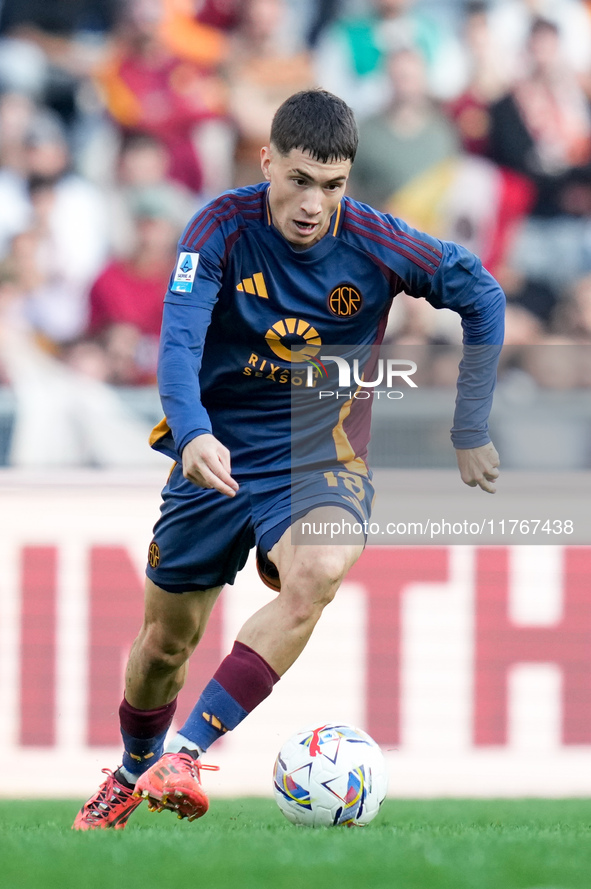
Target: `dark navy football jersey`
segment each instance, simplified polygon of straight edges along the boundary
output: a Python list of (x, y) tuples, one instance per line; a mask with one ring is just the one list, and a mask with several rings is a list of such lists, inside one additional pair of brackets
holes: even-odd
[[(177, 261), (165, 299), (159, 368), (159, 385), (166, 418), (153, 432), (151, 445), (178, 460), (184, 446), (197, 435), (210, 431), (231, 451), (233, 475), (240, 478), (292, 469), (293, 435), (303, 436), (298, 453), (335, 463), (335, 459), (351, 470), (365, 472), (371, 399), (345, 398), (307, 400), (305, 421), (293, 425), (294, 394), (308, 388), (313, 362), (340, 346), (362, 349), (361, 368), (375, 364), (375, 348), (381, 344), (392, 299), (401, 291), (427, 299), (435, 308), (450, 307), (461, 315), (467, 352), (458, 386), (459, 395), (452, 438), (456, 447), (474, 447), (489, 442), (487, 420), (495, 381), (497, 349), (485, 362), (478, 349), (502, 344), (505, 299), (502, 290), (476, 257), (458, 245), (413, 230), (403, 222), (344, 196), (323, 239), (304, 251), (295, 250), (274, 227), (268, 203), (268, 182), (223, 194), (198, 213), (188, 225), (180, 241)], [(335, 389), (339, 383), (333, 378), (322, 388)]]

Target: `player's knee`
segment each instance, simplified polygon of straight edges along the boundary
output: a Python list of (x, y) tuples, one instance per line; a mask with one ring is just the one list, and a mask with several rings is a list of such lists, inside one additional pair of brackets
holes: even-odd
[(289, 610), (294, 624), (306, 623), (317, 620), (325, 607), (332, 602), (348, 567), (348, 560), (335, 548), (320, 551), (301, 563), (292, 567), (289, 580), (282, 588), (286, 594)]
[(324, 593), (313, 596), (303, 593), (295, 594), (288, 595), (287, 604), (291, 626), (295, 628), (317, 623), (323, 610), (332, 600), (334, 595)]
[(310, 589), (322, 595), (328, 602), (332, 600), (350, 565), (350, 554), (341, 547), (333, 546), (311, 550), (309, 556), (305, 553), (296, 568), (300, 585), (305, 589)]
[(191, 642), (164, 635), (156, 629), (146, 632), (142, 641), (142, 649), (145, 663), (149, 671), (156, 674), (165, 674), (174, 672), (184, 665), (193, 652), (195, 645)]
[(151, 673), (160, 675), (164, 675), (175, 672), (186, 663), (190, 654), (185, 648), (175, 649), (149, 648), (146, 653), (146, 659), (148, 668)]

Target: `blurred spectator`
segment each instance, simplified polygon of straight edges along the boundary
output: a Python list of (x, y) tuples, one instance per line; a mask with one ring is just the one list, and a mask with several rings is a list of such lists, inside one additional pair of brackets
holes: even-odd
[(74, 123), (78, 113), (78, 92), (81, 79), (89, 75), (92, 67), (100, 59), (105, 41), (113, 26), (118, 0), (54, 0), (48, 3), (43, 0), (4, 0), (0, 6), (0, 35), (3, 39), (0, 49), (0, 83), (4, 88), (25, 90), (30, 95), (54, 110), (68, 127)]
[[(92, 185), (70, 171), (70, 154), (63, 129), (58, 119), (49, 112), (38, 112), (32, 121), (26, 133), (24, 156), (24, 175), (0, 178), (0, 203), (12, 192), (12, 203), (15, 208), (20, 206), (20, 233), (14, 233), (9, 254), (22, 284), (27, 287), (27, 310), (33, 326), (52, 341), (59, 343), (78, 336), (86, 322), (88, 287), (105, 260), (108, 243), (105, 204), (99, 192)], [(5, 243), (11, 233), (4, 230)]]
[(555, 283), (542, 278), (516, 274), (508, 280), (505, 288), (509, 300), (512, 305), (520, 307), (528, 311), (542, 324), (544, 332), (550, 332), (559, 305), (564, 295), (564, 289), (557, 287)]
[[(352, 177), (352, 193), (437, 236), (466, 244), (502, 281), (508, 293), (506, 355), (511, 363), (519, 345), (583, 343), (575, 364), (569, 344), (564, 366), (546, 362), (541, 351), (510, 366), (527, 386), (565, 387), (591, 384), (591, 251), (591, 115), (583, 81), (591, 76), (591, 0), (502, 0), (465, 3), (463, 48), (445, 26), (453, 3), (429, 6), (439, 17), (432, 21), (420, 0), (61, 0), (5, 0), (0, 5), (0, 384), (14, 388), (18, 413), (11, 458), (15, 465), (137, 465), (163, 462), (145, 444), (148, 423), (136, 419), (113, 388), (153, 383), (162, 305), (180, 229), (209, 194), (260, 179), (259, 152), (276, 108), (288, 94), (318, 82), (352, 102), (361, 123), (361, 144)], [(406, 344), (458, 344), (462, 336), (457, 317), (400, 294), (393, 304), (386, 340)], [(430, 383), (454, 379), (455, 353), (444, 351)], [(90, 73), (105, 99), (108, 118), (88, 87)], [(88, 143), (97, 135), (94, 151), (82, 157), (79, 131)], [(434, 98), (446, 100), (447, 121)], [(535, 215), (522, 227), (523, 217), (533, 209)]]
[(359, 149), (351, 175), (351, 189), (356, 197), (380, 209), (384, 208), (395, 192), (418, 176), (442, 161), (455, 155), (458, 150), (458, 138), (454, 127), (435, 103), (429, 93), (424, 60), (417, 50), (404, 49), (389, 55), (387, 62), (391, 99), (388, 109), (360, 123)]
[(522, 350), (522, 366), (539, 387), (558, 390), (571, 390), (579, 384), (579, 358), (582, 354), (581, 347), (568, 337), (562, 336), (546, 336), (541, 343), (533, 346), (530, 344)]
[(26, 319), (26, 294), (11, 266), (1, 265), (0, 271), (0, 375), (10, 386), (15, 396), (16, 412), (10, 447), (9, 462), (12, 466), (37, 468), (62, 466), (137, 467), (163, 466), (162, 458), (150, 449), (147, 443), (150, 423), (136, 416), (111, 387), (102, 382), (102, 352), (89, 350), (70, 366), (58, 360), (39, 343)]
[(390, 54), (402, 48), (415, 48), (423, 57), (427, 66), (429, 83), (432, 94), (440, 98), (449, 98), (457, 93), (462, 81), (463, 67), (462, 47), (451, 33), (415, 8), (414, 0), (369, 0), (367, 14), (341, 18), (325, 30), (316, 47), (316, 77), (321, 86), (342, 96), (354, 110), (360, 120), (383, 109), (390, 99), (390, 85), (387, 70), (387, 59)]
[(563, 56), (557, 27), (549, 21), (538, 19), (533, 23), (528, 46), (529, 58), (528, 73), (515, 84), (513, 90), (491, 107), (490, 154), (496, 162), (527, 175), (538, 187), (538, 197), (533, 213), (546, 216), (572, 212), (576, 215), (591, 211), (591, 106), (570, 64)]
[(568, 299), (565, 300), (562, 310), (555, 319), (554, 325), (557, 333), (572, 337), (575, 341), (591, 345), (591, 275), (587, 275), (576, 282)]
[(505, 321), (505, 336), (502, 363), (506, 363), (513, 355), (512, 347), (519, 347), (536, 344), (543, 341), (544, 333), (544, 328), (539, 318), (525, 307), (509, 302), (506, 308)]
[(490, 118), (490, 104), (501, 97), (509, 87), (510, 81), (504, 61), (490, 27), (486, 3), (481, 0), (471, 0), (466, 7), (463, 31), (467, 67), (465, 87), (459, 95), (451, 100), (447, 106), (448, 112), (458, 128), (464, 149), (470, 153), (486, 154), (489, 146)]
[(388, 318), (388, 322), (384, 339), (385, 344), (394, 342), (398, 345), (415, 346), (458, 344), (462, 343), (462, 334), (461, 321), (456, 313), (448, 309), (434, 310), (426, 301), (417, 299), (403, 292), (397, 295), (393, 302)]
[(535, 190), (527, 178), (508, 170), (500, 168), (485, 158), (460, 153), (436, 165), (412, 180), (395, 194), (386, 208), (395, 215), (403, 218), (416, 228), (427, 231), (434, 236), (462, 244), (480, 257), (484, 265), (499, 279), (506, 280), (505, 268), (520, 228), (535, 199)]
[(136, 243), (127, 258), (116, 259), (107, 265), (92, 286), (90, 293), (90, 316), (88, 335), (95, 338), (104, 348), (107, 364), (105, 378), (109, 383), (129, 385), (154, 383), (164, 294), (167, 288), (176, 253), (176, 243), (183, 227), (178, 225), (178, 215), (173, 202), (163, 192), (139, 193), (134, 203), (136, 230)]
[(490, 26), (494, 41), (499, 48), (504, 67), (509, 77), (513, 79), (524, 74), (527, 68), (527, 48), (533, 22), (540, 17), (551, 22), (558, 28), (562, 53), (578, 74), (587, 74), (591, 63), (591, 20), (582, 0), (498, 0), (492, 6), (490, 14)]
[(109, 113), (123, 131), (146, 132), (160, 139), (167, 147), (171, 160), (170, 175), (195, 192), (201, 192), (204, 186), (204, 158), (198, 146), (198, 129), (208, 121), (219, 120), (225, 114), (225, 88), (217, 70), (224, 57), (225, 43), (223, 36), (214, 29), (201, 24), (179, 10), (179, 0), (127, 0), (109, 59), (96, 74)]
[(305, 50), (291, 47), (286, 30), (288, 9), (285, 0), (250, 0), (244, 6), (240, 24), (235, 36), (234, 50), (227, 70), (230, 92), (230, 108), (238, 130), (238, 141), (236, 149), (236, 185), (243, 185), (261, 181), (260, 148), (267, 140), (273, 116), (278, 106), (293, 93), (314, 86), (313, 73), (309, 57)]
[(143, 203), (165, 207), (171, 219), (177, 226), (180, 232), (199, 206), (197, 196), (180, 182), (171, 179), (168, 174), (170, 161), (167, 149), (160, 140), (148, 134), (132, 133), (120, 140), (119, 153), (114, 166), (114, 180), (110, 189), (108, 202), (111, 240), (111, 252), (117, 256), (129, 256), (134, 248), (136, 209)]
[[(206, 4), (193, 0), (133, 0), (125, 0), (133, 18), (143, 20), (144, 24), (149, 20), (156, 28), (159, 42), (175, 57), (193, 62), (204, 72), (216, 69), (227, 53), (227, 42), (223, 31), (233, 27), (235, 18), (244, 0), (233, 2), (229, 0), (207, 0)], [(215, 22), (216, 18), (221, 21), (221, 29)]]
[(527, 74), (518, 80), (510, 93), (491, 106), (490, 156), (499, 164), (527, 176), (537, 192), (531, 214), (517, 236), (508, 263), (509, 276), (503, 283), (510, 298), (534, 312), (546, 326), (556, 317), (566, 288), (578, 277), (591, 269), (588, 215), (591, 211), (591, 106), (577, 75), (564, 55), (557, 26), (553, 23), (539, 18), (533, 22), (529, 41)]
[(10, 248), (10, 243), (14, 235), (24, 230), (29, 224), (31, 213), (27, 184), (28, 177), (27, 162), (26, 137), (31, 127), (36, 111), (35, 105), (28, 96), (15, 92), (6, 92), (0, 96), (0, 260), (5, 257)]

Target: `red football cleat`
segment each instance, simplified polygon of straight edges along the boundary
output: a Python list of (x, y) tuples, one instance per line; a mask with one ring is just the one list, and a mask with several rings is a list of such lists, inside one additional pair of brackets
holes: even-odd
[(88, 800), (80, 810), (72, 826), (74, 830), (112, 829), (119, 830), (124, 828), (129, 817), (142, 801), (134, 796), (134, 788), (127, 787), (119, 782), (112, 771), (108, 769), (101, 770), (107, 777), (95, 795)]
[(150, 810), (159, 812), (166, 809), (176, 812), (179, 818), (187, 818), (191, 821), (202, 816), (207, 812), (209, 805), (208, 797), (200, 782), (200, 770), (218, 770), (218, 766), (204, 765), (186, 753), (166, 753), (139, 778), (133, 793), (139, 802), (143, 798), (148, 800)]

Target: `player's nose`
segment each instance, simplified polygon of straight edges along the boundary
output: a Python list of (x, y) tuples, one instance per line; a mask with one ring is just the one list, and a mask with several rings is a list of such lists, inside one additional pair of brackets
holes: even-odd
[(314, 217), (320, 215), (322, 212), (322, 193), (320, 189), (309, 189), (302, 200), (301, 207), (302, 211), (309, 217)]

